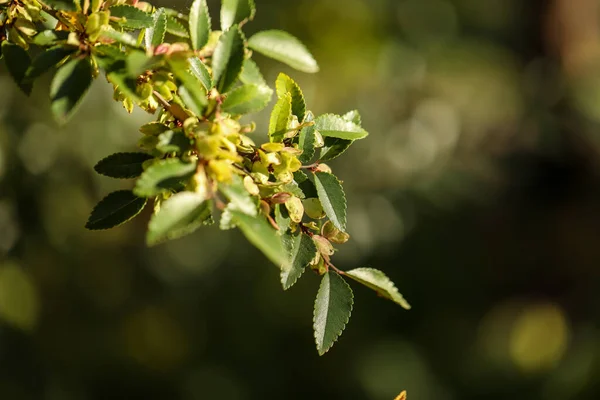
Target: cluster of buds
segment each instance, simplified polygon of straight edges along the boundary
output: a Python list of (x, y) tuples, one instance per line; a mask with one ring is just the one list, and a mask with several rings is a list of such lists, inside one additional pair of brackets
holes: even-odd
[(0, 0), (0, 40), (7, 40), (28, 50), (31, 38), (37, 34), (36, 23), (43, 20), (43, 17), (41, 16), (42, 6), (37, 0), (24, 0), (20, 1)]

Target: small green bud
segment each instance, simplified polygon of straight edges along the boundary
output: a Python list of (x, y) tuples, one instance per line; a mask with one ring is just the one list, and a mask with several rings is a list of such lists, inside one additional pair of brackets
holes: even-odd
[(319, 199), (315, 198), (308, 198), (303, 201), (304, 208), (307, 216), (313, 219), (321, 219), (325, 217), (325, 212)]
[(304, 213), (304, 208), (301, 200), (294, 196), (284, 203), (286, 207), (290, 216), (290, 218), (293, 222), (300, 223), (302, 220)]
[(243, 183), (246, 190), (252, 195), (259, 195), (260, 191), (258, 187), (254, 181), (251, 176), (245, 176), (243, 180)]
[(325, 256), (329, 256), (333, 255), (335, 251), (330, 241), (324, 237), (319, 235), (313, 235), (313, 237), (312, 238), (320, 253)]

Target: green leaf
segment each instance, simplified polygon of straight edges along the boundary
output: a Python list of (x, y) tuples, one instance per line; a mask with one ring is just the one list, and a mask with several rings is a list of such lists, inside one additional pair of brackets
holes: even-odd
[(252, 20), (255, 15), (256, 9), (254, 0), (222, 0), (221, 15), (221, 29), (224, 31), (228, 29), (233, 25), (238, 24), (246, 20)]
[(167, 32), (172, 35), (183, 38), (189, 38), (189, 34), (187, 29), (174, 17), (169, 15), (167, 19)]
[(163, 8), (156, 11), (152, 16), (153, 19), (151, 27), (147, 28), (145, 32), (145, 44), (147, 49), (155, 48), (164, 42), (164, 40), (167, 28), (167, 16)]
[(231, 91), (227, 96), (222, 105), (223, 111), (233, 114), (242, 115), (257, 112), (263, 109), (267, 106), (271, 99), (273, 92), (268, 86), (260, 86), (252, 84), (248, 84), (239, 87)]
[(140, 176), (144, 170), (142, 164), (153, 157), (144, 153), (116, 153), (103, 159), (96, 164), (94, 168), (97, 173), (114, 178), (123, 179), (134, 178)]
[(111, 193), (98, 203), (92, 212), (86, 225), (86, 228), (92, 230), (103, 230), (118, 226), (130, 220), (139, 214), (146, 205), (147, 199), (138, 197), (128, 190), (124, 190)]
[(15, 82), (26, 95), (30, 95), (32, 90), (32, 84), (30, 83), (24, 82), (26, 72), (30, 66), (31, 60), (27, 52), (19, 46), (4, 40), (1, 45), (3, 57), (9, 73)]
[(165, 241), (175, 239), (189, 234), (193, 232), (210, 220), (212, 211), (210, 203), (203, 195), (193, 192), (184, 191), (175, 194), (160, 204), (160, 209), (152, 216), (148, 226), (146, 241), (149, 247)]
[(304, 121), (306, 110), (306, 105), (303, 93), (297, 83), (284, 73), (280, 73), (276, 81), (276, 88), (278, 97), (283, 97), (286, 93), (290, 93), (292, 106), (292, 114), (295, 115), (300, 123)]
[(208, 104), (207, 93), (203, 85), (196, 77), (196, 76), (188, 72), (188, 64), (187, 60), (179, 61), (172, 59), (170, 62), (171, 67), (176, 77), (180, 80), (182, 84), (179, 88), (179, 93), (186, 106), (192, 110), (196, 115), (201, 116), (204, 110)]
[(392, 281), (381, 271), (371, 268), (358, 268), (345, 272), (345, 275), (377, 292), (380, 296), (388, 299), (398, 304), (407, 310), (411, 308), (409, 304), (399, 292)]
[(342, 185), (336, 177), (332, 174), (324, 172), (316, 172), (314, 175), (315, 184), (319, 199), (328, 217), (335, 226), (340, 230), (345, 232), (346, 228), (346, 200)]
[(279, 228), (280, 233), (285, 234), (289, 230), (291, 223), (291, 219), (288, 212), (286, 207), (282, 204), (275, 204), (275, 220)]
[(59, 68), (52, 81), (50, 89), (51, 104), (51, 108), (56, 119), (62, 123), (66, 122), (72, 115), (86, 94), (93, 80), (92, 73), (92, 67), (88, 58), (80, 58), (78, 59), (73, 59), (63, 66)]
[(332, 114), (325, 114), (316, 118), (315, 123), (315, 128), (320, 132), (322, 136), (328, 137), (332, 137), (349, 140), (356, 140), (364, 138), (369, 134), (359, 126), (352, 122), (346, 120), (342, 117)]
[(211, 90), (214, 85), (211, 75), (204, 63), (197, 57), (190, 57), (188, 61), (190, 65), (190, 70), (196, 77), (204, 86), (207, 92)]
[(101, 34), (101, 38), (110, 39), (127, 46), (135, 48), (140, 48), (140, 46), (135, 38), (129, 34), (124, 32), (120, 32), (112, 28), (103, 29)]
[(317, 249), (315, 244), (311, 238), (308, 235), (300, 233), (300, 234), (292, 237), (288, 242), (291, 246), (287, 249), (290, 256), (290, 269), (286, 271), (281, 271), (281, 282), (284, 290), (291, 288), (302, 274), (311, 261), (314, 259), (317, 254)]
[(149, 70), (156, 69), (156, 67), (162, 63), (164, 59), (162, 55), (148, 57), (144, 51), (133, 50), (128, 54), (126, 59), (127, 69), (128, 74), (133, 78), (136, 78), (144, 73)]
[(267, 86), (267, 83), (259, 69), (256, 63), (251, 59), (246, 59), (243, 64), (242, 72), (239, 77), (240, 81), (244, 84), (254, 84), (258, 85)]
[(181, 154), (185, 152), (190, 150), (192, 147), (190, 140), (186, 135), (182, 129), (176, 130), (169, 130), (158, 135), (158, 142), (155, 148), (164, 154), (169, 153), (174, 153)]
[(294, 172), (294, 180), (298, 185), (300, 189), (304, 194), (306, 198), (317, 198), (318, 196), (316, 188), (314, 184), (305, 173), (301, 170)]
[(68, 40), (69, 31), (66, 31), (45, 30), (40, 32), (33, 37), (33, 44), (40, 46), (48, 46), (57, 44), (59, 42)]
[(182, 181), (189, 179), (196, 171), (196, 163), (187, 163), (175, 158), (163, 160), (157, 162), (144, 171), (137, 181), (133, 192), (138, 196), (143, 197), (152, 197), (164, 192), (176, 189), (181, 186)]
[(248, 46), (252, 49), (264, 55), (284, 63), (298, 70), (309, 73), (314, 73), (319, 71), (318, 65), (314, 58), (304, 45), (296, 38), (287, 32), (276, 30), (268, 30), (266, 31), (258, 32), (249, 39)]
[(286, 95), (279, 98), (273, 109), (270, 117), (269, 130), (269, 134), (270, 142), (282, 142), (292, 118), (292, 99), (290, 94), (286, 92)]
[(244, 185), (242, 178), (236, 175), (233, 178), (231, 183), (221, 183), (219, 186), (219, 190), (230, 200), (230, 209), (241, 212), (248, 215), (253, 216), (257, 216), (257, 202), (255, 198), (249, 194)]
[(55, 46), (41, 53), (32, 61), (31, 65), (27, 70), (25, 76), (25, 80), (32, 80), (40, 76), (61, 62), (66, 57), (74, 53), (77, 49), (73, 47)]
[(329, 271), (323, 276), (315, 302), (314, 309), (313, 325), (316, 344), (319, 355), (325, 354), (333, 345), (340, 336), (349, 320), (353, 306), (353, 293), (350, 287), (343, 278), (333, 271)]
[(138, 29), (151, 28), (154, 24), (153, 16), (135, 7), (128, 5), (117, 5), (109, 8), (111, 17), (124, 18), (126, 19), (119, 23), (121, 27), (132, 29)]
[(244, 60), (244, 39), (242, 34), (237, 25), (233, 25), (225, 32), (221, 36), (213, 54), (212, 62), (213, 78), (217, 84), (217, 88), (220, 93), (225, 93), (237, 79), (241, 72)]
[[(314, 126), (307, 126), (302, 128), (298, 137), (298, 146), (302, 153), (298, 158), (301, 163), (305, 164), (311, 161), (314, 156), (315, 152), (316, 139), (315, 130)], [(311, 111), (306, 113), (305, 122), (311, 122), (315, 119)]]
[(331, 137), (325, 137), (324, 140), (324, 146), (321, 148), (319, 160), (322, 161), (327, 161), (336, 158), (342, 154), (351, 146), (354, 141), (352, 140), (348, 140)]
[(279, 237), (275, 231), (262, 215), (252, 216), (237, 210), (231, 210), (231, 213), (237, 226), (251, 243), (265, 254), (271, 261), (285, 270), (289, 269), (289, 265)]
[(189, 18), (189, 28), (192, 47), (194, 50), (198, 50), (202, 48), (207, 44), (211, 30), (211, 20), (207, 5), (206, 0), (195, 0), (191, 6)]

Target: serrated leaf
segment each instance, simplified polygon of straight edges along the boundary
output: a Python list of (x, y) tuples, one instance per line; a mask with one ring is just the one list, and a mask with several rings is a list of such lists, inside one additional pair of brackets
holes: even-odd
[(187, 29), (176, 18), (172, 16), (168, 15), (167, 20), (167, 32), (172, 35), (183, 38), (189, 38), (189, 34)]
[(238, 24), (245, 20), (253, 20), (256, 10), (254, 0), (222, 0), (221, 15), (220, 13), (221, 21), (221, 29), (224, 31), (233, 25)]
[(291, 95), (287, 92), (285, 95), (279, 98), (273, 109), (270, 117), (269, 130), (269, 136), (270, 142), (282, 142), (292, 118), (292, 112)]
[(86, 225), (86, 228), (92, 230), (103, 230), (118, 226), (130, 220), (139, 214), (146, 205), (147, 199), (135, 196), (132, 191), (126, 190), (122, 190), (111, 193), (98, 203), (92, 212)]
[(328, 161), (336, 158), (342, 154), (351, 146), (354, 141), (352, 140), (348, 140), (331, 137), (325, 137), (324, 140), (324, 146), (321, 148), (319, 160), (322, 161)]
[(171, 67), (176, 77), (180, 80), (182, 84), (179, 88), (179, 93), (186, 106), (198, 116), (202, 115), (204, 110), (208, 104), (207, 94), (202, 83), (192, 73), (188, 72), (188, 61), (179, 61), (171, 59), (170, 62)]
[(350, 287), (343, 278), (333, 271), (329, 271), (323, 276), (315, 302), (314, 309), (313, 325), (316, 344), (319, 355), (325, 354), (333, 345), (337, 340), (343, 331), (350, 318), (353, 306), (353, 293)]
[[(316, 139), (315, 130), (314, 126), (307, 126), (302, 128), (299, 134), (298, 139), (298, 148), (302, 150), (302, 154), (298, 158), (301, 163), (305, 164), (311, 161), (314, 156), (315, 152)], [(309, 110), (305, 117), (305, 122), (311, 122), (315, 119), (313, 115)]]
[(398, 304), (408, 310), (412, 307), (409, 304), (399, 292), (393, 282), (381, 271), (371, 268), (358, 268), (345, 272), (345, 275), (377, 292), (380, 296), (388, 299)]
[(120, 26), (131, 29), (138, 29), (151, 28), (154, 24), (153, 17), (149, 14), (139, 9), (139, 8), (128, 5), (117, 5), (109, 8), (111, 17), (124, 18), (119, 24)]
[(137, 181), (133, 192), (138, 196), (143, 197), (153, 197), (163, 192), (173, 190), (181, 186), (181, 182), (191, 177), (196, 171), (196, 163), (187, 163), (175, 158), (163, 160), (157, 162), (144, 171)]
[(286, 93), (290, 93), (292, 106), (292, 114), (296, 116), (299, 122), (303, 122), (305, 117), (306, 107), (304, 96), (298, 84), (294, 80), (284, 73), (280, 73), (276, 81), (276, 88), (278, 97), (283, 97)]
[(260, 86), (252, 84), (241, 86), (229, 92), (222, 105), (222, 110), (228, 113), (240, 115), (257, 112), (263, 109), (267, 106), (271, 99), (273, 92), (268, 86)]
[(190, 65), (190, 70), (203, 85), (207, 92), (211, 90), (214, 85), (211, 75), (206, 66), (199, 58), (195, 57), (190, 57), (188, 61)]
[(155, 48), (164, 42), (165, 35), (167, 30), (167, 16), (163, 8), (156, 11), (152, 16), (152, 25), (146, 29), (144, 38), (145, 40), (146, 49)]
[(319, 71), (318, 65), (312, 55), (302, 43), (297, 38), (286, 32), (277, 30), (269, 30), (255, 33), (248, 41), (248, 45), (251, 49), (264, 55), (284, 63), (298, 70), (309, 73), (314, 73)]
[(347, 121), (352, 122), (357, 125), (361, 127), (361, 117), (360, 113), (356, 110), (352, 110), (343, 115), (342, 118)]
[(66, 57), (74, 53), (77, 49), (73, 47), (55, 46), (41, 53), (35, 58), (33, 60), (25, 75), (25, 80), (32, 80), (40, 76), (61, 62)]
[(342, 185), (336, 177), (332, 174), (324, 172), (316, 172), (314, 175), (314, 181), (318, 196), (319, 199), (328, 217), (335, 226), (344, 233), (346, 229), (346, 200)]
[(131, 77), (136, 78), (144, 73), (149, 70), (156, 69), (162, 63), (164, 59), (162, 55), (152, 56), (147, 56), (145, 52), (134, 50), (129, 53), (126, 58), (127, 71)]
[(144, 170), (142, 164), (153, 157), (144, 153), (116, 153), (105, 158), (98, 162), (94, 167), (95, 171), (99, 174), (118, 179), (125, 179), (134, 178), (140, 176)]
[(192, 233), (205, 223), (211, 216), (211, 209), (210, 202), (206, 200), (205, 196), (198, 193), (183, 191), (175, 194), (166, 200), (162, 202), (159, 211), (152, 216), (149, 223), (146, 241), (149, 247), (168, 240), (172, 240)]
[(315, 123), (315, 128), (325, 137), (332, 137), (349, 140), (356, 140), (364, 138), (369, 134), (359, 126), (352, 122), (346, 120), (342, 117), (332, 114), (325, 114), (316, 118)]
[(246, 59), (243, 64), (242, 72), (239, 77), (240, 81), (244, 84), (254, 84), (258, 85), (267, 86), (267, 84), (256, 63), (251, 59)]
[(237, 25), (233, 25), (225, 32), (221, 36), (213, 54), (212, 65), (213, 78), (220, 93), (225, 93), (233, 84), (240, 74), (243, 66), (245, 49), (244, 40), (242, 33)]
[(280, 234), (285, 234), (289, 229), (291, 224), (291, 220), (289, 214), (286, 207), (282, 204), (275, 204), (275, 220), (279, 228)]
[(237, 210), (231, 210), (231, 213), (238, 227), (252, 244), (260, 250), (275, 264), (283, 270), (289, 269), (289, 265), (279, 237), (275, 231), (262, 215), (252, 216)]
[(195, 0), (192, 5), (190, 10), (189, 21), (190, 38), (193, 50), (198, 50), (204, 47), (208, 41), (211, 30), (211, 20), (207, 5), (206, 0)]
[[(312, 239), (307, 234), (300, 234), (292, 237), (288, 245), (291, 246), (287, 249), (290, 256), (290, 266), (289, 270), (281, 272), (281, 282), (284, 290), (291, 288), (297, 281), (303, 273), (310, 262), (314, 259), (317, 254), (317, 249)], [(286, 242), (284, 241), (284, 247)]]
[(57, 120), (62, 123), (66, 122), (72, 115), (88, 91), (93, 80), (92, 73), (92, 67), (88, 58), (81, 58), (71, 60), (66, 64), (59, 68), (52, 81), (50, 88), (51, 108), (54, 115)]
[(219, 186), (219, 190), (229, 199), (230, 203), (229, 205), (231, 210), (235, 210), (251, 216), (257, 216), (257, 204), (256, 199), (249, 194), (245, 187), (241, 178), (236, 175), (233, 178), (231, 183), (221, 183)]
[(24, 82), (26, 72), (31, 64), (31, 60), (27, 52), (19, 46), (4, 40), (1, 45), (4, 61), (10, 75), (18, 86), (26, 95), (30, 95), (32, 90), (32, 84), (30, 83)]
[(66, 41), (70, 32), (66, 31), (44, 30), (35, 35), (32, 42), (36, 45), (41, 46), (48, 46), (56, 44), (62, 41)]

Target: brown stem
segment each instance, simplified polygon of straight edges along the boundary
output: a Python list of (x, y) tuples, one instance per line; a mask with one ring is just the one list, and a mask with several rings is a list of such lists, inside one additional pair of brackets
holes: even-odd
[(189, 117), (185, 111), (180, 107), (175, 107), (160, 95), (157, 91), (153, 91), (153, 94), (157, 100), (162, 106), (165, 110), (169, 112), (177, 119), (182, 122), (183, 122)]

